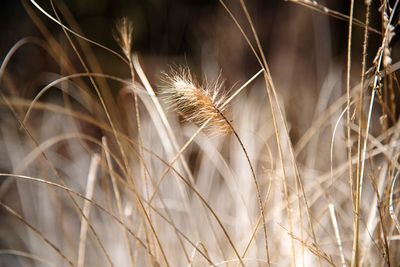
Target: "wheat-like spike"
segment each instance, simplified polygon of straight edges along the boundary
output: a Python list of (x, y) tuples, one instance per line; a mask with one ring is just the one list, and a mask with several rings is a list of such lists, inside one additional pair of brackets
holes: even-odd
[(132, 22), (127, 18), (123, 17), (116, 22), (115, 30), (113, 32), (113, 36), (122, 50), (127, 59), (130, 59), (131, 55), (133, 26)]
[(171, 69), (170, 73), (163, 73), (163, 83), (160, 87), (162, 97), (168, 106), (183, 116), (184, 120), (192, 122), (199, 126), (203, 125), (206, 121), (210, 120), (206, 130), (209, 133), (231, 134), (232, 130), (224, 117), (221, 113), (224, 109), (223, 104), (226, 100), (226, 95), (223, 90), (224, 82), (219, 78), (213, 82), (200, 85), (192, 75), (187, 67), (180, 67), (176, 69)]

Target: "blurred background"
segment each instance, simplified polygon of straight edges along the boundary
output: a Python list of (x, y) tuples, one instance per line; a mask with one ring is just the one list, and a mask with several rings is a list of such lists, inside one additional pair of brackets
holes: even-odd
[[(118, 46), (112, 37), (113, 29), (117, 18), (126, 17), (133, 21), (134, 29), (133, 49), (142, 59), (147, 74), (156, 84), (160, 71), (167, 69), (167, 65), (188, 64), (199, 77), (206, 76), (210, 79), (215, 78), (222, 70), (222, 77), (227, 80), (227, 88), (248, 78), (259, 69), (258, 63), (228, 14), (217, 0), (165, 1), (160, 0), (124, 1), (93, 0), (71, 1), (57, 2), (63, 10), (68, 9), (84, 34), (90, 39), (118, 51)], [(296, 105), (299, 96), (309, 100), (312, 106), (327, 74), (334, 66), (339, 66), (339, 72), (343, 72), (346, 54), (348, 23), (314, 11), (295, 3), (283, 1), (262, 1), (252, 0), (247, 3), (251, 15), (256, 27), (276, 84), (287, 106), (288, 120), (294, 124), (291, 133), (295, 142), (309, 125), (307, 120), (310, 116), (311, 109), (304, 110), (304, 117), (296, 121), (291, 114), (301, 108)], [(28, 16), (22, 4), (33, 7), (26, 1), (3, 0), (0, 12), (0, 54), (5, 55), (14, 43), (26, 36), (41, 36), (35, 25)], [(28, 48), (17, 54), (10, 69), (23, 84), (30, 79), (35, 79), (28, 74), (51, 70), (52, 63), (44, 51)], [(101, 49), (92, 47), (106, 73), (130, 74), (128, 70), (113, 56)], [(362, 40), (363, 31), (361, 27), (354, 26), (353, 55), (354, 62), (361, 62)], [(229, 1), (228, 5), (247, 33), (251, 33), (238, 1)], [(341, 1), (320, 1), (317, 3), (344, 14), (348, 14), (349, 3)], [(59, 26), (35, 10), (36, 14), (55, 36), (59, 40), (65, 38)], [(380, 30), (380, 22), (378, 10), (378, 1), (373, 1), (371, 16), (371, 26)], [(370, 51), (376, 51), (380, 41), (379, 35), (371, 32), (369, 43)], [(356, 1), (355, 18), (364, 21), (364, 7), (362, 2)], [(355, 80), (359, 79), (359, 64), (355, 64), (353, 70)], [(50, 13), (51, 7), (48, 1), (38, 1)], [(398, 37), (393, 40), (393, 58), (397, 58), (396, 42)], [(24, 69), (19, 68), (19, 60), (30, 58), (24, 61)], [(368, 53), (370, 64), (374, 56)], [(71, 49), (67, 44), (65, 50)]]

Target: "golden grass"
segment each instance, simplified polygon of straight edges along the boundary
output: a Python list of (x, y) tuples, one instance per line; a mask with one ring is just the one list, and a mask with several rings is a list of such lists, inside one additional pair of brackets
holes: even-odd
[[(288, 114), (291, 108), (285, 96), (285, 85), (273, 76), (280, 76), (279, 69), (266, 55), (252, 13), (244, 0), (230, 2), (219, 0), (221, 10), (229, 18), (233, 33), (253, 55), (259, 71), (243, 80), (224, 80), (224, 71), (204, 69), (216, 77), (212, 83), (209, 77), (197, 80), (193, 70), (185, 66), (147, 76), (141, 64), (147, 59), (135, 53), (134, 25), (126, 17), (117, 21), (113, 34), (121, 53), (85, 37), (64, 4), (50, 2), (52, 11), (45, 10), (38, 1), (21, 2), (43, 37), (26, 37), (15, 43), (3, 57), (0, 69), (0, 147), (3, 152), (0, 176), (0, 256), (0, 265), (11, 266), (321, 266), (396, 266), (400, 259), (399, 188), (399, 135), (397, 103), (399, 87), (393, 42), (398, 1), (390, 8), (385, 0), (378, 11), (370, 0), (360, 7), (355, 1), (349, 2), (349, 16), (313, 1), (289, 0), (325, 15), (348, 22), (346, 63), (331, 68), (323, 78), (315, 102), (307, 98), (298, 75), (291, 93), (298, 89), (305, 96), (295, 100), (304, 109)], [(24, 95), (17, 75), (12, 72), (13, 60), (27, 46), (46, 52), (59, 68), (57, 73), (36, 73), (38, 84)], [(109, 61), (129, 76), (105, 72), (94, 50), (107, 53)], [(298, 140), (292, 136), (294, 122), (306, 113), (314, 115)], [(49, 22), (60, 25), (64, 42), (46, 27)], [(379, 48), (373, 52), (370, 35), (379, 38)], [(381, 30), (371, 27), (376, 24), (374, 12), (379, 12)], [(290, 51), (278, 55), (283, 66)], [(225, 84), (238, 82), (239, 86), (226, 91)], [(362, 40), (355, 39), (355, 31), (362, 29)], [(358, 53), (362, 62), (353, 60)], [(368, 55), (375, 55), (371, 63)]]

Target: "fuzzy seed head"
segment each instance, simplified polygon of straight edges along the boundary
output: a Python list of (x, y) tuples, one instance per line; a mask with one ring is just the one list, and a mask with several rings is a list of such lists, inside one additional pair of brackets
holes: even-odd
[(116, 26), (113, 35), (114, 38), (122, 50), (127, 59), (130, 59), (131, 56), (132, 42), (133, 24), (128, 18), (124, 17), (122, 18), (116, 22)]
[(162, 96), (168, 106), (179, 113), (183, 117), (185, 121), (192, 122), (201, 127), (206, 121), (210, 120), (205, 130), (209, 133), (227, 134), (231, 133), (231, 129), (224, 116), (222, 113), (224, 110), (223, 104), (226, 99), (226, 95), (223, 91), (223, 82), (219, 79), (211, 83), (207, 83), (202, 86), (193, 78), (188, 68), (186, 67), (180, 67), (176, 70), (172, 69), (169, 74), (163, 72), (163, 85), (160, 87)]

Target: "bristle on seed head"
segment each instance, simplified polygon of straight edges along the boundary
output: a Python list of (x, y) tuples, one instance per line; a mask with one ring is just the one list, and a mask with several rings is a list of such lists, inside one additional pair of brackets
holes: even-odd
[(122, 50), (128, 60), (131, 56), (132, 42), (133, 28), (133, 24), (128, 18), (124, 17), (115, 22), (117, 23), (113, 32), (113, 36), (116, 41)]
[(223, 82), (219, 79), (212, 83), (207, 83), (201, 86), (192, 75), (187, 67), (180, 67), (176, 69), (171, 69), (170, 73), (163, 73), (161, 92), (162, 97), (170, 108), (177, 111), (183, 117), (185, 121), (189, 121), (194, 123), (199, 126), (202, 126), (206, 121), (210, 120), (206, 128), (205, 127), (207, 133), (216, 134), (230, 134), (232, 130), (226, 119), (222, 113), (224, 110), (223, 104), (226, 99), (226, 95), (223, 91)]

